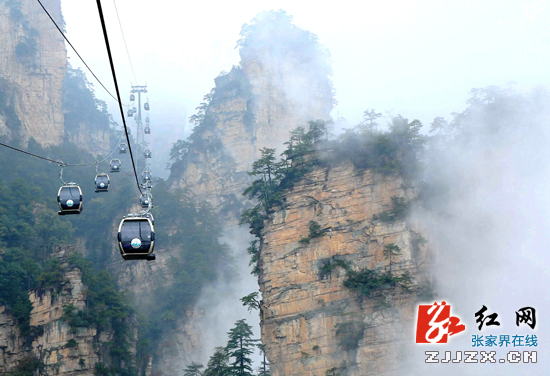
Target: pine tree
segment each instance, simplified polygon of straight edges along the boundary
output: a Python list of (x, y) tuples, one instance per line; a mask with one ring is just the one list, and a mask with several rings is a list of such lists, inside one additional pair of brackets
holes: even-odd
[(238, 376), (252, 376), (253, 374), (251, 354), (258, 340), (252, 339), (253, 332), (252, 331), (252, 327), (246, 323), (244, 319), (235, 322), (235, 327), (230, 330), (228, 343), (225, 349), (229, 357), (233, 359), (233, 361), (230, 366), (233, 375)]
[(183, 376), (203, 376), (203, 374), (201, 370), (204, 366), (201, 364), (194, 362), (193, 362), (185, 368)]
[(262, 362), (259, 368), (258, 369), (258, 376), (270, 376), (270, 371), (269, 364), (267, 361), (265, 351), (265, 346), (262, 344), (257, 344), (258, 347), (262, 356)]
[(389, 259), (389, 271), (391, 275), (392, 269), (392, 256), (396, 256), (400, 254), (401, 249), (396, 244), (392, 243), (385, 245), (383, 251), (384, 256), (388, 259)]
[(226, 351), (223, 347), (216, 347), (213, 354), (210, 358), (206, 368), (202, 376), (231, 376), (231, 371), (228, 364), (229, 357)]

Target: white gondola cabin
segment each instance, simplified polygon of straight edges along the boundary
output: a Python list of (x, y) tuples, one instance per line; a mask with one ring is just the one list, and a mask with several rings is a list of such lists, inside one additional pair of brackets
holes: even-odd
[(58, 213), (59, 215), (76, 214), (81, 214), (83, 207), (83, 201), (82, 190), (77, 184), (73, 183), (68, 183), (60, 187), (57, 198), (58, 203), (60, 210)]
[(121, 161), (118, 159), (114, 159), (110, 161), (110, 172), (120, 172), (121, 166)]
[(118, 238), (119, 249), (124, 260), (155, 260), (153, 253), (155, 238), (154, 226), (152, 220), (147, 216), (125, 217), (119, 225)]
[(108, 189), (110, 184), (110, 180), (108, 175), (104, 173), (101, 173), (96, 175), (95, 180), (95, 192), (108, 192)]

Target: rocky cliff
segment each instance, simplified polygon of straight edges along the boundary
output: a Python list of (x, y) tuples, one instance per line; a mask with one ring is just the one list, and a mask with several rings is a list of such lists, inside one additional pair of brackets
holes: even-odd
[[(67, 64), (67, 54), (63, 38), (37, 2), (29, 0), (0, 2), (1, 19), (0, 26), (0, 78), (5, 82), (2, 89), (7, 106), (12, 107), (21, 124), (10, 127), (10, 115), (5, 113), (0, 118), (0, 135), (6, 136), (10, 139), (18, 138), (24, 145), (31, 136), (44, 146), (60, 144), (63, 140), (64, 132), (64, 120), (62, 106), (62, 90)], [(58, 24), (63, 25), (60, 0), (45, 0), (43, 3)]]
[(35, 362), (37, 368), (43, 369), (43, 374), (70, 376), (78, 375), (87, 376), (92, 376), (96, 374), (96, 364), (108, 364), (110, 359), (104, 345), (114, 340), (114, 333), (112, 329), (106, 330), (99, 330), (94, 326), (78, 328), (72, 328), (63, 317), (65, 306), (72, 305), (77, 309), (83, 309), (86, 305), (87, 288), (82, 281), (82, 274), (80, 269), (69, 264), (68, 257), (75, 251), (73, 246), (65, 246), (52, 256), (60, 260), (63, 282), (59, 285), (29, 292), (29, 298), (32, 304), (32, 310), (30, 319), (31, 335), (26, 338), (22, 337), (16, 322), (4, 307), (0, 307), (0, 373), (11, 371), (29, 361)]
[(281, 150), (292, 129), (318, 119), (329, 120), (333, 104), (332, 86), (328, 77), (319, 74), (312, 63), (294, 60), (290, 55), (286, 61), (283, 56), (273, 56), (260, 50), (253, 53), (241, 53), (241, 67), (234, 67), (229, 73), (220, 75), (215, 81), (216, 86), (204, 110), (204, 115), (190, 138), (192, 142), (187, 149), (182, 160), (174, 164), (171, 177), (177, 186), (188, 189), (197, 199), (210, 201), (223, 215), (232, 212), (233, 216), (238, 216), (243, 202), (242, 193), (252, 180), (247, 174), (253, 161), (259, 158), (261, 149), (265, 147)]
[[(170, 179), (173, 188), (182, 188), (187, 190), (193, 199), (210, 201), (219, 215), (226, 218), (223, 224), (227, 235), (236, 225), (236, 221), (247, 201), (241, 194), (252, 180), (247, 173), (251, 165), (260, 155), (260, 149), (265, 147), (281, 149), (288, 139), (290, 130), (318, 119), (329, 120), (333, 104), (332, 86), (327, 73), (316, 67), (317, 61), (314, 54), (305, 59), (303, 50), (293, 51), (295, 41), (289, 43), (273, 40), (274, 44), (280, 43), (290, 51), (273, 53), (265, 40), (258, 49), (242, 48), (240, 66), (232, 68), (230, 72), (221, 74), (215, 80), (215, 88), (205, 99), (195, 119), (196, 127), (182, 151), (181, 158), (173, 164)], [(195, 309), (178, 316), (176, 328), (163, 338), (159, 349), (160, 357), (156, 366), (169, 374), (178, 372), (181, 366), (204, 357), (204, 352), (199, 323), (203, 313)], [(157, 276), (170, 277), (169, 264), (171, 256), (178, 257), (179, 249), (171, 249), (160, 243), (156, 247), (157, 261), (146, 263), (132, 263), (120, 261), (117, 248), (113, 250), (113, 272), (119, 276), (118, 282), (121, 288), (133, 291), (137, 297), (142, 296), (144, 300), (158, 282)]]
[[(415, 194), (400, 177), (377, 174), (368, 171), (358, 171), (348, 162), (331, 167), (315, 169), (283, 196), (285, 207), (275, 208), (262, 233), (263, 240), (260, 263), (260, 289), (262, 293), (262, 341), (265, 345), (273, 376), (305, 375), (310, 376), (343, 375), (355, 376), (388, 375), (395, 371), (404, 355), (404, 341), (411, 341), (414, 316), (415, 291), (422, 274), (418, 266), (425, 257), (425, 250), (417, 244), (418, 235), (411, 224), (404, 220), (387, 223), (373, 220), (373, 216), (392, 208), (392, 195), (411, 199)], [(396, 244), (402, 252), (392, 260), (393, 273), (400, 274), (408, 270), (413, 280), (411, 292), (399, 287), (387, 288), (369, 298), (361, 297), (344, 286), (345, 268), (334, 267), (329, 276), (323, 276), (321, 270), (328, 260), (340, 260), (357, 270), (364, 268), (384, 270), (388, 269), (388, 260), (382, 253), (386, 244)], [(300, 240), (308, 237), (309, 221), (316, 221), (325, 235), (311, 239), (308, 243)]]

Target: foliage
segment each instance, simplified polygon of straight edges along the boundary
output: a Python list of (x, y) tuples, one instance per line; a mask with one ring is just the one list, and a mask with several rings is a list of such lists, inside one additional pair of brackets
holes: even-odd
[(73, 348), (78, 347), (78, 344), (76, 340), (74, 339), (70, 339), (65, 345), (66, 348)]
[(37, 47), (37, 41), (33, 38), (27, 37), (23, 37), (21, 41), (15, 46), (15, 55), (17, 59), (21, 59), (31, 57), (35, 55), (38, 50)]
[(258, 292), (254, 292), (250, 294), (241, 298), (240, 301), (241, 301), (243, 306), (247, 307), (247, 308), (249, 312), (253, 310), (261, 310), (261, 302), (258, 298), (259, 293)]
[(233, 374), (229, 366), (229, 357), (226, 351), (223, 347), (216, 347), (214, 350), (214, 354), (210, 358), (206, 368), (202, 376), (232, 376)]
[(333, 273), (337, 268), (341, 268), (348, 272), (351, 266), (349, 262), (341, 258), (337, 255), (336, 255), (329, 258), (321, 259), (319, 265), (318, 276), (321, 281), (328, 277), (330, 279)]
[(390, 272), (380, 272), (380, 270), (364, 268), (357, 271), (353, 270), (349, 270), (344, 281), (344, 286), (358, 293), (360, 297), (370, 297), (373, 293), (382, 289), (385, 289), (399, 285), (407, 289), (411, 282), (411, 278), (408, 273), (404, 273), (398, 276), (394, 275)]
[[(251, 233), (259, 238), (264, 225), (264, 221), (273, 206), (282, 204), (282, 195), (284, 191), (291, 188), (295, 182), (299, 180), (319, 162), (315, 158), (307, 158), (310, 149), (315, 145), (315, 141), (320, 142), (320, 135), (325, 129), (325, 124), (320, 120), (316, 122), (311, 122), (307, 133), (303, 127), (299, 127), (292, 131), (290, 140), (286, 143), (287, 149), (281, 154), (282, 160), (276, 163), (275, 149), (265, 148), (261, 149), (261, 157), (253, 163), (252, 169), (248, 174), (257, 178), (242, 194), (250, 199), (257, 199), (257, 204), (253, 207), (244, 211), (241, 215), (240, 224), (248, 224)], [(320, 236), (320, 229), (313, 223), (309, 225), (313, 230), (315, 237)]]
[(18, 134), (21, 129), (21, 122), (16, 113), (14, 105), (14, 90), (13, 85), (10, 85), (9, 81), (4, 78), (0, 78), (0, 114), (4, 116), (5, 120), (5, 125), (9, 128), (16, 138)]
[(5, 376), (34, 376), (36, 373), (36, 371), (42, 371), (44, 366), (42, 362), (38, 359), (34, 357), (29, 355), (30, 356), (25, 356), (21, 358), (15, 368), (10, 372), (4, 373)]
[(231, 371), (236, 375), (247, 376), (251, 376), (253, 375), (251, 354), (252, 355), (254, 346), (256, 346), (257, 340), (252, 339), (252, 327), (246, 323), (247, 322), (243, 319), (236, 322), (234, 327), (229, 331), (229, 341), (225, 348), (228, 356), (234, 360), (230, 364)]
[(202, 376), (203, 374), (200, 370), (205, 367), (201, 364), (194, 362), (191, 363), (191, 364), (187, 366), (184, 370), (183, 376)]
[(392, 205), (392, 209), (388, 211), (384, 211), (377, 215), (373, 215), (373, 220), (379, 220), (383, 222), (389, 223), (397, 221), (403, 220), (407, 217), (409, 210), (409, 204), (404, 197), (393, 196), (391, 197)]
[(211, 205), (205, 202), (198, 203), (194, 201), (182, 190), (170, 191), (167, 182), (160, 180), (155, 183), (155, 219), (156, 241), (174, 250), (174, 256), (167, 260), (167, 276), (158, 276), (154, 282), (154, 289), (149, 300), (140, 304), (140, 310), (145, 313), (140, 326), (140, 345), (137, 356), (145, 362), (149, 355), (156, 354), (159, 342), (164, 334), (173, 331), (177, 322), (181, 317), (181, 313), (193, 307), (200, 295), (203, 286), (217, 278), (220, 270), (224, 271), (228, 278), (233, 278), (232, 263), (228, 246), (219, 242), (222, 235), (221, 225)]
[(81, 123), (85, 122), (90, 126), (98, 130), (108, 130), (111, 122), (111, 116), (107, 111), (107, 104), (103, 101), (96, 98), (93, 89), (93, 84), (88, 81), (84, 73), (80, 68), (74, 69), (69, 66), (67, 70), (63, 84), (63, 103), (65, 126), (66, 131), (77, 132)]
[(255, 275), (255, 276), (259, 277), (260, 273), (259, 260), (260, 262), (260, 253), (257, 240), (250, 241), (250, 245), (247, 249), (248, 254), (251, 256), (249, 263), (249, 266), (253, 266), (253, 268), (251, 274)]
[(257, 344), (258, 348), (259, 348), (262, 359), (261, 365), (258, 367), (258, 371), (257, 376), (271, 376), (269, 363), (267, 362), (265, 350), (265, 346), (262, 344)]
[(398, 173), (405, 177), (410, 178), (419, 172), (420, 165), (418, 155), (425, 145), (425, 137), (420, 134), (421, 123), (417, 119), (410, 122), (401, 116), (392, 118), (388, 132), (376, 131), (376, 120), (378, 114), (372, 110), (367, 112), (363, 123), (350, 130), (346, 130), (334, 145), (335, 153), (331, 161), (338, 161), (347, 160), (352, 162), (357, 169), (369, 169), (375, 172), (387, 174)]
[(339, 376), (340, 374), (339, 369), (338, 367), (334, 367), (326, 371), (325, 375), (328, 376)]
[(396, 256), (400, 254), (401, 250), (397, 245), (393, 243), (389, 243), (384, 246), (383, 251), (384, 256), (389, 260), (389, 271), (391, 275), (392, 269), (392, 256)]
[(302, 238), (298, 241), (304, 243), (309, 243), (312, 239), (324, 236), (325, 234), (321, 228), (321, 226), (315, 221), (310, 221), (309, 226), (309, 233), (307, 237), (306, 238)]
[(347, 351), (354, 350), (358, 348), (359, 341), (363, 338), (366, 325), (362, 322), (355, 322), (351, 321), (353, 322), (348, 322), (336, 324), (335, 329), (335, 337), (338, 339), (339, 345)]

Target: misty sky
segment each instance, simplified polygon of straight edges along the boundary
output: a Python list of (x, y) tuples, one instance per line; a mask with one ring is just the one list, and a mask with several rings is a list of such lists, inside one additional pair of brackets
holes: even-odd
[[(419, 118), (426, 126), (437, 116), (445, 116), (454, 111), (462, 111), (470, 88), (505, 84), (512, 81), (526, 87), (550, 83), (550, 72), (547, 67), (550, 56), (550, 33), (547, 22), (550, 17), (550, 4), (546, 1), (381, 1), (359, 2), (355, 1), (321, 2), (301, 1), (201, 1), (179, 2), (160, 0), (154, 2), (118, 0), (117, 4), (137, 79), (149, 83), (152, 124), (170, 125), (178, 138), (188, 126), (187, 120), (206, 93), (214, 86), (213, 79), (223, 70), (227, 71), (240, 60), (235, 47), (242, 24), (250, 21), (260, 10), (283, 9), (294, 17), (295, 24), (318, 35), (320, 41), (332, 53), (333, 79), (339, 104), (332, 114), (347, 118), (352, 126), (359, 122), (365, 109), (374, 108), (380, 112), (391, 111), (409, 118)], [(61, 0), (69, 39), (108, 87), (113, 87), (95, 2)], [(104, 0), (103, 5), (113, 48), (120, 87), (126, 90), (123, 95), (126, 100), (133, 79), (122, 41), (112, 1)], [(105, 93), (96, 84), (98, 97), (107, 99)], [(74, 54), (70, 53), (72, 65), (81, 66)], [(111, 99), (108, 103), (112, 112), (116, 110)]]

